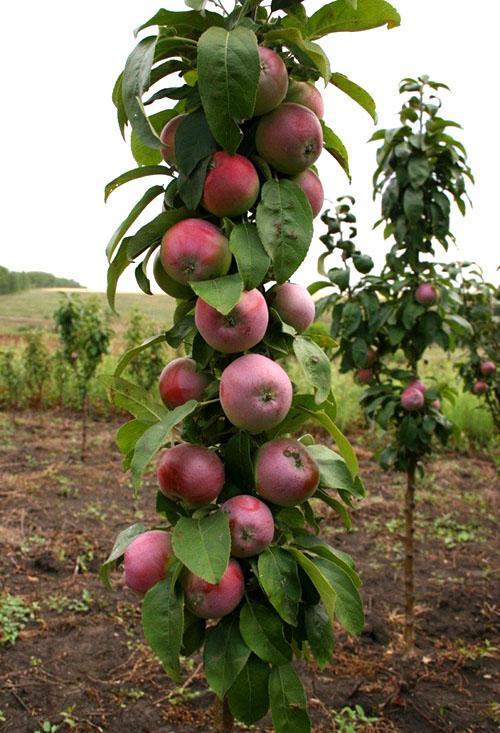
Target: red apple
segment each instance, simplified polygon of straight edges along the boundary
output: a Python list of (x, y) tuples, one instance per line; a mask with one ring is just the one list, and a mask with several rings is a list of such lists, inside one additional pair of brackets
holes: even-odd
[(322, 95), (314, 85), (308, 82), (302, 81), (290, 80), (286, 97), (286, 102), (291, 102), (303, 105), (315, 113), (318, 118), (323, 118), (324, 114), (324, 105)]
[(431, 406), (435, 409), (439, 411), (441, 408), (441, 403), (440, 399), (437, 398), (431, 402)]
[(370, 368), (361, 368), (356, 371), (354, 375), (354, 379), (360, 384), (368, 384), (372, 382), (373, 376), (373, 370)]
[(481, 395), (487, 392), (488, 390), (488, 385), (485, 381), (481, 380), (477, 380), (474, 384), (472, 390), (476, 395)]
[(273, 287), (270, 293), (272, 306), (277, 312), (283, 321), (294, 328), (299, 334), (308, 329), (315, 319), (315, 304), (313, 299), (305, 287), (300, 285), (288, 282), (281, 285)]
[(162, 240), (160, 253), (162, 265), (169, 276), (179, 283), (186, 284), (190, 281), (206, 280), (224, 275), (228, 272), (231, 261), (231, 255), (227, 238), (212, 224), (202, 219), (188, 218), (179, 222), (167, 230)]
[(437, 300), (438, 294), (435, 288), (429, 283), (422, 283), (415, 289), (415, 299), (418, 303), (427, 307), (433, 305)]
[(494, 362), (489, 360), (481, 362), (480, 367), (480, 371), (483, 376), (489, 376), (496, 372), (496, 366)]
[(240, 429), (255, 433), (271, 429), (280, 423), (288, 413), (292, 400), (292, 387), (289, 377), (280, 365), (265, 356), (252, 353), (237, 358), (223, 371), (220, 383), (220, 399), (223, 410), (230, 422)]
[(243, 558), (259, 554), (270, 545), (274, 536), (274, 520), (270, 509), (260, 500), (250, 495), (239, 495), (233, 497), (222, 504), (221, 509), (228, 514), (231, 534), (231, 554), (236, 557)]
[(238, 154), (232, 155), (224, 151), (217, 151), (213, 156), (204, 185), (202, 203), (203, 207), (213, 214), (220, 217), (235, 217), (243, 214), (253, 207), (258, 197), (260, 185), (256, 169), (248, 158)]
[(157, 474), (160, 489), (164, 495), (173, 500), (180, 500), (193, 507), (206, 505), (214, 501), (218, 496), (224, 484), (224, 467), (222, 462), (215, 452), (211, 451), (205, 446), (182, 443), (163, 451), (158, 465)]
[(368, 367), (372, 366), (377, 359), (378, 357), (378, 350), (376, 346), (370, 346), (367, 350), (366, 360), (366, 364)]
[(221, 580), (216, 584), (211, 584), (190, 572), (185, 573), (182, 580), (185, 596), (186, 604), (190, 611), (195, 615), (202, 618), (219, 618), (228, 614), (236, 608), (244, 596), (244, 576), (239, 564), (235, 559), (230, 559), (228, 566)]
[(189, 115), (185, 114), (180, 114), (167, 122), (160, 134), (160, 138), (164, 144), (165, 147), (159, 149), (164, 160), (171, 165), (176, 166), (175, 143), (175, 136), (180, 123)]
[(258, 51), (260, 59), (260, 73), (254, 110), (254, 116), (259, 116), (271, 111), (279, 105), (285, 97), (288, 87), (288, 75), (286, 67), (282, 59), (276, 52), (269, 48), (259, 46)]
[(425, 401), (424, 394), (419, 390), (409, 385), (401, 394), (401, 403), (404, 409), (408, 411), (416, 411), (421, 409), (424, 405)]
[(295, 175), (305, 170), (315, 163), (321, 152), (323, 144), (323, 138), (322, 129), (318, 119), (312, 111), (301, 105), (290, 103), (284, 103), (272, 112), (261, 119), (256, 132), (256, 145), (259, 155), (275, 168), (278, 172)]
[(188, 285), (184, 285), (172, 279), (166, 272), (161, 262), (160, 254), (159, 250), (155, 256), (153, 264), (153, 275), (158, 286), (167, 294), (174, 298), (188, 300), (193, 297), (193, 291)]
[(324, 192), (323, 187), (319, 178), (313, 170), (307, 169), (291, 179), (301, 187), (309, 201), (313, 214), (313, 218), (317, 217), (322, 209), (324, 201)]
[(250, 349), (262, 340), (267, 328), (269, 316), (267, 304), (263, 295), (256, 289), (242, 293), (237, 304), (228, 315), (223, 315), (200, 298), (196, 301), (195, 314), (195, 320), (198, 330), (203, 338), (212, 348), (223, 353), (234, 353)]
[(264, 444), (258, 451), (255, 468), (257, 493), (267, 500), (280, 506), (287, 507), (302, 503), (312, 496), (318, 488), (320, 476), (319, 467), (305, 447), (297, 440), (290, 438), (278, 438)]
[(135, 537), (125, 550), (124, 555), (124, 563), (125, 583), (137, 593), (144, 594), (159, 581), (165, 578), (168, 560), (173, 556), (170, 533), (162, 531), (154, 530), (145, 532)]
[(210, 380), (207, 375), (198, 371), (196, 362), (192, 359), (185, 357), (181, 357), (173, 360), (164, 368), (160, 376), (159, 383), (159, 390), (161, 398), (165, 404), (169, 409), (173, 409), (192, 399), (199, 400)]
[(427, 391), (427, 387), (421, 380), (417, 379), (416, 379), (409, 383), (407, 388), (410, 389), (415, 389), (420, 392), (421, 392), (424, 396)]

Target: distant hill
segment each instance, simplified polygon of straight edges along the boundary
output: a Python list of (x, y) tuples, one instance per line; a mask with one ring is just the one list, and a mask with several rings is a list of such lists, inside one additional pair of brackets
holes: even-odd
[(53, 274), (33, 271), (31, 272), (19, 272), (9, 271), (7, 268), (0, 266), (0, 294), (8, 294), (29, 289), (47, 288), (56, 287), (79, 288), (84, 287), (74, 280), (54, 276)]

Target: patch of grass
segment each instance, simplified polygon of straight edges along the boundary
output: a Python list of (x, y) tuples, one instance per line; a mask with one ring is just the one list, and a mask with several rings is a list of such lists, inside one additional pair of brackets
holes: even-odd
[(459, 653), (466, 659), (470, 661), (474, 661), (486, 657), (492, 657), (498, 649), (486, 638), (480, 643), (473, 644), (467, 643), (462, 639), (456, 640), (455, 645)]
[(93, 600), (90, 592), (85, 588), (82, 593), (81, 599), (75, 598), (72, 599), (61, 595), (53, 595), (48, 598), (46, 604), (49, 609), (61, 613), (68, 611), (75, 613), (86, 613), (90, 611), (93, 604)]
[(444, 414), (454, 424), (454, 438), (458, 448), (463, 448), (469, 443), (486, 448), (490, 443), (495, 432), (493, 419), (490, 413), (479, 398), (469, 393), (459, 392), (453, 405), (445, 403), (443, 407)]
[(443, 541), (446, 547), (451, 549), (457, 545), (473, 541), (481, 541), (482, 537), (481, 528), (480, 524), (476, 522), (461, 523), (456, 520), (453, 515), (448, 513), (441, 517), (435, 518), (432, 525), (434, 534)]
[(35, 619), (35, 611), (39, 610), (38, 604), (27, 605), (21, 597), (12, 595), (9, 593), (4, 593), (0, 595), (0, 646), (9, 644), (14, 645), (21, 631), (25, 627), (29, 620)]
[(345, 707), (340, 710), (333, 713), (334, 729), (337, 733), (356, 733), (365, 729), (366, 726), (378, 722), (379, 718), (375, 716), (368, 716), (361, 705), (356, 705), (353, 707)]

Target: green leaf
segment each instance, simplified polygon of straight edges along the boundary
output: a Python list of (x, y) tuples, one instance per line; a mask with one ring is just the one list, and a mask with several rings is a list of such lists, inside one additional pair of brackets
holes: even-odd
[(331, 75), (330, 81), (332, 84), (360, 105), (372, 118), (375, 124), (377, 123), (376, 105), (374, 100), (368, 92), (360, 86), (351, 80), (346, 75), (336, 72)]
[(225, 446), (224, 453), (224, 462), (227, 476), (241, 489), (248, 493), (253, 489), (255, 481), (254, 474), (254, 468), (252, 458), (252, 442), (250, 436), (244, 432), (240, 431), (229, 439)]
[(324, 147), (334, 158), (340, 164), (350, 181), (351, 179), (349, 165), (349, 161), (347, 149), (339, 137), (321, 120), (323, 132)]
[(114, 258), (110, 264), (107, 271), (107, 286), (106, 293), (109, 306), (115, 312), (115, 307), (116, 289), (118, 281), (122, 273), (123, 273), (130, 263), (127, 254), (127, 249), (130, 238), (123, 239)]
[(176, 132), (175, 139), (175, 153), (178, 170), (185, 176), (190, 176), (201, 161), (207, 157), (211, 157), (217, 148), (216, 142), (208, 126), (206, 118), (203, 110), (199, 109), (185, 117), (180, 124)]
[(305, 626), (307, 638), (311, 651), (318, 664), (320, 670), (322, 670), (330, 663), (333, 653), (334, 641), (332, 624), (322, 604), (305, 607)]
[(210, 28), (202, 34), (198, 43), (198, 82), (201, 99), (210, 130), (219, 144), (230, 153), (235, 153), (241, 142), (242, 134), (238, 124), (252, 117), (260, 71), (260, 64), (255, 33), (247, 28), (240, 26), (231, 31), (215, 27)]
[[(159, 149), (153, 149), (145, 145), (138, 136), (137, 132), (133, 129), (131, 134), (130, 143), (132, 154), (139, 166), (150, 166), (159, 165), (162, 161), (162, 157)], [(149, 120), (151, 125), (159, 136), (166, 123), (178, 115), (178, 111), (174, 109), (167, 109), (149, 116)]]
[(211, 12), (205, 10), (202, 16), (199, 12), (191, 11), (173, 11), (161, 9), (147, 21), (134, 30), (136, 36), (141, 30), (152, 26), (167, 27), (176, 31), (179, 35), (187, 37), (198, 37), (201, 32), (207, 28), (214, 25), (219, 26), (224, 26), (224, 16)]
[(210, 687), (219, 698), (223, 698), (247, 663), (251, 652), (242, 639), (239, 629), (238, 616), (232, 615), (221, 620), (218, 624), (207, 631), (203, 657), (205, 676)]
[(245, 666), (236, 679), (229, 691), (227, 696), (230, 709), (234, 717), (248, 725), (252, 725), (262, 718), (268, 711), (269, 705), (268, 683), (270, 670), (268, 665), (252, 653)]
[(290, 554), (280, 547), (270, 546), (258, 556), (258, 569), (259, 581), (270, 602), (286, 623), (296, 626), (299, 603), (301, 596), (301, 589), (296, 562)]
[(337, 600), (335, 608), (335, 614), (337, 619), (348, 632), (354, 635), (359, 635), (363, 629), (364, 621), (363, 605), (358, 591), (349, 575), (337, 564), (322, 558), (318, 558), (313, 561), (317, 567), (328, 580), (334, 589), (337, 595)]
[(269, 694), (271, 711), (274, 728), (277, 733), (310, 733), (311, 726), (306, 707), (306, 696), (301, 681), (290, 664), (272, 668), (269, 680)]
[(117, 445), (121, 453), (126, 456), (128, 454), (132, 451), (137, 441), (150, 425), (150, 423), (134, 419), (120, 426), (120, 427), (117, 431), (115, 438)]
[(130, 227), (149, 204), (160, 195), (164, 193), (164, 186), (153, 186), (147, 190), (141, 198), (135, 205), (125, 219), (121, 223), (115, 231), (109, 241), (106, 247), (106, 254), (109, 262), (115, 250)]
[(312, 582), (319, 594), (330, 619), (333, 620), (336, 602), (336, 593), (328, 579), (309, 557), (299, 550), (288, 546), (287, 550), (297, 561)]
[(129, 170), (110, 182), (105, 187), (105, 202), (106, 202), (111, 193), (119, 187), (127, 182), (151, 175), (165, 175), (170, 176), (171, 174), (166, 166), (156, 165), (149, 166), (143, 166)]
[(263, 246), (258, 234), (257, 227), (253, 224), (244, 222), (235, 226), (232, 230), (230, 236), (230, 250), (235, 257), (240, 275), (243, 280), (245, 288), (248, 290), (258, 287), (264, 279), (270, 266), (270, 259)]
[(98, 380), (107, 388), (111, 391), (112, 401), (116, 406), (131, 413), (137, 419), (147, 423), (156, 423), (168, 415), (168, 411), (164, 404), (155, 398), (143, 388), (120, 377), (116, 377), (111, 375), (101, 375)]
[(317, 536), (309, 533), (302, 532), (296, 534), (294, 538), (294, 543), (303, 549), (336, 564), (349, 576), (356, 588), (361, 587), (361, 580), (354, 568), (354, 564), (351, 557), (348, 554), (334, 548), (329, 545)]
[(399, 14), (394, 7), (384, 0), (358, 0), (356, 8), (342, 0), (336, 1), (323, 6), (308, 19), (306, 27), (306, 34), (308, 38), (320, 38), (328, 34), (336, 32), (351, 32), (367, 30), (385, 25), (390, 29), (400, 25), (401, 19)]
[(258, 232), (265, 250), (272, 259), (274, 277), (278, 283), (283, 283), (295, 272), (306, 256), (313, 235), (312, 212), (309, 202), (301, 188), (291, 180), (281, 179), (267, 181), (263, 186), (261, 192), (261, 200), (257, 208), (256, 220)]
[(243, 288), (243, 283), (239, 274), (232, 274), (209, 280), (201, 281), (192, 281), (190, 284), (193, 290), (197, 295), (223, 315), (228, 315), (239, 301)]
[(461, 316), (452, 314), (446, 317), (446, 322), (451, 325), (452, 330), (459, 332), (457, 333), (473, 335), (474, 331), (473, 327), (466, 319)]
[(429, 161), (424, 156), (413, 156), (408, 162), (407, 171), (408, 169), (408, 175), (410, 182), (414, 187), (419, 188), (423, 185), (431, 173), (431, 169)]
[(331, 74), (330, 64), (328, 58), (321, 47), (317, 44), (309, 40), (304, 39), (301, 28), (297, 27), (285, 27), (287, 28), (274, 29), (267, 32), (264, 36), (265, 45), (272, 45), (278, 43), (285, 45), (298, 60), (302, 64), (306, 66), (311, 66), (317, 69), (321, 75), (325, 83), (328, 84)]
[(410, 224), (415, 224), (421, 219), (424, 209), (424, 205), (423, 192), (420, 190), (415, 190), (411, 188), (407, 188), (404, 192), (403, 199), (403, 206), (405, 214)]
[(240, 631), (245, 642), (255, 654), (264, 661), (277, 665), (285, 664), (292, 659), (292, 650), (284, 636), (283, 622), (275, 612), (260, 603), (246, 603), (240, 611)]
[(101, 565), (99, 574), (102, 583), (110, 590), (109, 573), (116, 563), (123, 555), (126, 549), (133, 539), (146, 531), (146, 527), (141, 523), (135, 523), (119, 533), (116, 538), (114, 545), (106, 561)]
[(347, 491), (352, 494), (358, 495), (358, 491), (356, 486), (343, 458), (338, 454), (327, 447), (319, 444), (310, 446), (307, 449), (319, 466), (320, 472), (320, 486), (331, 489), (341, 489)]
[(142, 621), (145, 638), (156, 655), (160, 660), (167, 674), (176, 681), (180, 681), (180, 663), (179, 658), (182, 642), (184, 619), (183, 610), (184, 606), (182, 593), (176, 591), (168, 577), (154, 585), (145, 595), (142, 607)]
[(116, 378), (121, 375), (121, 374), (133, 359), (146, 349), (150, 348), (155, 345), (161, 343), (165, 343), (165, 337), (164, 333), (159, 335), (148, 338), (139, 345), (130, 349), (122, 354), (116, 366), (114, 374)]
[(151, 69), (154, 61), (157, 36), (149, 36), (139, 42), (128, 58), (124, 69), (122, 83), (122, 94), (124, 110), (139, 139), (147, 146), (153, 148), (161, 148), (163, 144), (146, 114), (142, 101), (143, 90), (148, 87)]
[(231, 542), (228, 516), (220, 510), (207, 516), (197, 519), (190, 517), (181, 518), (174, 529), (172, 539), (174, 552), (176, 556), (191, 572), (212, 584), (218, 583), (226, 571), (229, 560)]
[(169, 412), (157, 423), (149, 428), (141, 437), (136, 444), (130, 467), (132, 472), (132, 483), (135, 489), (139, 488), (142, 476), (148, 464), (165, 443), (172, 429), (196, 409), (199, 403), (193, 399), (189, 401)]
[(347, 530), (352, 530), (352, 521), (348, 512), (343, 504), (339, 501), (331, 496), (321, 489), (318, 489), (314, 497), (320, 499), (325, 503), (337, 513), (338, 513), (341, 519), (344, 526)]
[(317, 344), (302, 337), (294, 338), (293, 347), (295, 355), (303, 372), (307, 379), (316, 389), (316, 395), (315, 400), (316, 404), (322, 404), (327, 398), (331, 389), (331, 367), (329, 359), (324, 352)]

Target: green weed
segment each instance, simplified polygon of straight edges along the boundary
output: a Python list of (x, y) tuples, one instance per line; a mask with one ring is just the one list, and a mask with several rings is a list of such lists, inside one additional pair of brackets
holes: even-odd
[(8, 593), (4, 593), (0, 595), (0, 645), (15, 644), (21, 630), (25, 627), (29, 620), (35, 619), (35, 611), (39, 610), (38, 604), (27, 605), (21, 597), (12, 595)]

